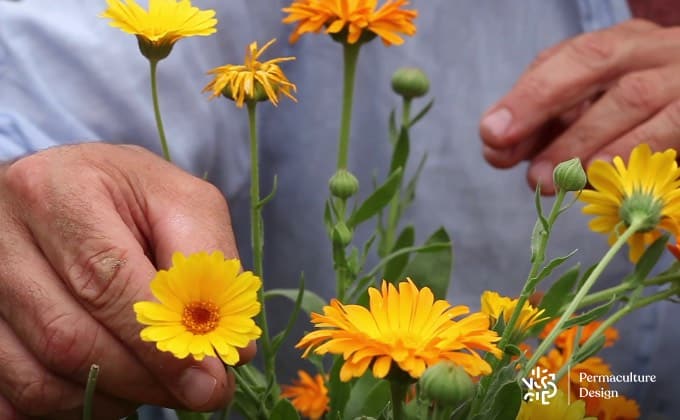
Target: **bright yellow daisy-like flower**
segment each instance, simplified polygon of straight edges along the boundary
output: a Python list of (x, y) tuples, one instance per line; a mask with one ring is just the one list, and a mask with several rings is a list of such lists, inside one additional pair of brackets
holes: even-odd
[(515, 420), (583, 420), (585, 416), (585, 402), (578, 400), (574, 400), (570, 405), (567, 395), (561, 391), (557, 391), (556, 395), (549, 399), (549, 404), (542, 404), (541, 399), (535, 399), (529, 402), (523, 400), (518, 414)]
[(585, 399), (586, 405), (586, 413), (591, 416), (600, 420), (635, 420), (640, 418), (640, 412), (638, 404), (634, 400), (628, 399), (622, 396), (618, 396), (611, 398), (589, 398)]
[[(481, 312), (487, 314), (491, 319), (492, 324), (502, 317), (506, 325), (507, 325), (518, 303), (518, 299), (511, 299), (507, 297), (501, 296), (496, 292), (492, 291), (484, 291), (481, 297)], [(515, 330), (520, 336), (537, 324), (545, 319), (541, 317), (545, 311), (541, 309), (535, 308), (527, 301), (525, 301), (516, 324)]]
[(409, 5), (409, 0), (387, 0), (378, 8), (378, 0), (296, 0), (288, 7), (282, 10), (289, 15), (284, 18), (283, 23), (298, 23), (290, 37), (290, 43), (296, 42), (303, 33), (319, 33), (324, 27), (326, 32), (337, 36), (342, 33), (342, 41), (353, 44), (367, 37), (379, 36), (385, 45), (399, 45), (404, 42), (399, 34), (411, 36), (415, 34), (416, 27), (413, 21), (418, 15), (417, 11), (404, 9)]
[(588, 169), (588, 179), (593, 188), (582, 191), (579, 198), (588, 204), (582, 209), (584, 213), (597, 216), (588, 223), (592, 231), (609, 235), (609, 243), (613, 243), (633, 220), (645, 220), (642, 228), (629, 238), (629, 258), (636, 263), (647, 246), (660, 236), (660, 230), (665, 230), (677, 236), (680, 231), (678, 223), (680, 219), (680, 170), (676, 161), (676, 151), (672, 149), (661, 152), (653, 153), (648, 145), (642, 144), (633, 149), (627, 167), (619, 156), (615, 157), (612, 164), (602, 161), (595, 161)]
[(283, 385), (281, 395), (282, 397), (291, 399), (291, 403), (299, 413), (308, 418), (315, 420), (322, 418), (325, 412), (328, 411), (330, 401), (327, 388), (323, 376), (318, 374), (313, 377), (301, 369), (298, 373), (299, 379), (294, 381), (293, 385)]
[(226, 260), (221, 252), (206, 253), (200, 252), (186, 257), (179, 252), (172, 255), (172, 268), (159, 271), (151, 283), (151, 291), (159, 302), (139, 302), (134, 304), (138, 322), (147, 326), (139, 333), (143, 341), (155, 342), (158, 350), (171, 352), (176, 358), (184, 358), (191, 354), (198, 361), (205, 357), (218, 355), (227, 365), (235, 365), (239, 360), (238, 348), (245, 348), (251, 341), (260, 337), (261, 331), (252, 319), (261, 309), (256, 295), (261, 285), (261, 280), (250, 271), (241, 273), (240, 261), (234, 259)]
[(193, 6), (189, 0), (149, 0), (148, 11), (143, 8), (134, 0), (107, 0), (108, 8), (99, 16), (111, 19), (110, 25), (120, 29), (124, 32), (137, 36), (143, 53), (148, 57), (147, 53), (160, 50), (162, 56), (154, 58), (160, 59), (168, 55), (172, 46), (179, 39), (192, 36), (205, 36), (215, 33), (217, 21), (214, 10), (201, 10)]
[(257, 101), (269, 99), (274, 105), (278, 104), (280, 93), (295, 101), (297, 99), (291, 94), (296, 91), (296, 86), (289, 81), (281, 69), (278, 63), (295, 60), (295, 57), (281, 57), (262, 62), (258, 61), (260, 57), (277, 39), (272, 39), (259, 49), (257, 42), (251, 43), (248, 47), (243, 65), (235, 65), (229, 64), (212, 69), (207, 73), (215, 76), (213, 80), (204, 88), (203, 92), (212, 92), (211, 99), (222, 94), (235, 101), (238, 107), (242, 107), (244, 102), (252, 100)]
[(426, 287), (419, 290), (411, 280), (407, 279), (396, 286), (383, 281), (381, 289), (369, 288), (370, 309), (357, 305), (345, 305), (334, 299), (323, 309), (324, 315), (312, 313), (312, 321), (318, 329), (310, 332), (297, 344), (296, 348), (306, 348), (303, 358), (313, 349), (316, 354), (341, 354), (345, 360), (340, 372), (340, 380), (347, 381), (354, 377), (361, 377), (370, 365), (375, 378), (384, 378), (394, 365), (414, 378), (420, 377), (426, 368), (442, 360), (449, 360), (463, 367), (469, 375), (475, 376), (491, 373), (491, 368), (475, 350), (489, 351), (500, 358), (501, 352), (495, 344), (500, 339), (494, 331), (489, 330), (489, 318), (481, 313), (472, 314), (458, 321), (453, 319), (466, 314), (470, 311), (465, 305), (452, 307), (444, 300), (435, 300), (432, 291)]

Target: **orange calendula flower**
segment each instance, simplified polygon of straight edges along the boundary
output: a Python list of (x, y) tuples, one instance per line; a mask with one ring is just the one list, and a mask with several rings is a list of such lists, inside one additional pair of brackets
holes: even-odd
[(145, 56), (149, 57), (150, 50), (156, 51), (161, 50), (163, 56), (155, 56), (159, 59), (168, 55), (171, 48), (176, 41), (182, 38), (193, 36), (206, 36), (215, 33), (217, 21), (214, 10), (201, 10), (193, 6), (189, 0), (149, 0), (148, 11), (143, 8), (134, 0), (107, 0), (108, 8), (99, 16), (111, 19), (110, 25), (130, 34), (137, 36), (140, 43), (140, 47)]
[[(601, 325), (603, 321), (593, 321), (581, 327), (575, 326), (567, 329), (561, 332), (555, 339), (554, 346), (559, 349), (563, 353), (571, 356), (579, 328), (581, 328), (579, 346), (584, 344)], [(609, 327), (604, 330), (605, 342), (604, 347), (610, 347), (619, 339), (619, 333), (614, 327)], [(553, 319), (545, 326), (539, 336), (540, 340), (546, 338), (550, 332), (557, 323), (559, 319)]]
[(418, 15), (417, 11), (405, 9), (409, 4), (409, 0), (387, 0), (378, 8), (378, 0), (296, 0), (288, 7), (282, 10), (289, 15), (283, 19), (283, 23), (298, 23), (290, 37), (290, 43), (296, 42), (303, 33), (317, 33), (325, 28), (326, 33), (336, 35), (342, 34), (342, 41), (353, 45), (366, 37), (379, 36), (385, 45), (399, 45), (403, 43), (403, 39), (399, 34), (411, 36), (415, 34), (416, 27), (413, 21)]
[[(487, 314), (491, 319), (492, 325), (502, 317), (506, 325), (507, 325), (518, 303), (518, 299), (511, 299), (507, 297), (500, 296), (497, 292), (489, 291), (484, 291), (481, 297), (481, 312)], [(534, 307), (526, 300), (518, 317), (515, 329), (519, 336), (525, 333), (534, 326), (547, 318), (541, 317), (545, 311)]]
[(207, 73), (214, 75), (214, 79), (204, 88), (203, 92), (212, 92), (211, 99), (223, 94), (230, 99), (233, 99), (238, 107), (242, 107), (245, 101), (259, 101), (269, 99), (274, 105), (278, 104), (280, 93), (295, 101), (297, 100), (291, 93), (296, 91), (296, 86), (289, 81), (281, 69), (278, 63), (295, 60), (295, 57), (281, 57), (262, 62), (257, 60), (276, 40), (272, 39), (259, 49), (257, 42), (251, 43), (247, 49), (243, 66), (229, 64), (212, 69)]
[(583, 212), (595, 216), (589, 223), (590, 230), (608, 235), (609, 242), (613, 244), (634, 219), (643, 224), (628, 240), (630, 261), (637, 262), (647, 246), (661, 235), (660, 230), (665, 230), (677, 236), (680, 232), (680, 170), (676, 161), (676, 151), (672, 149), (661, 152), (653, 153), (648, 145), (640, 144), (632, 150), (627, 167), (619, 156), (615, 157), (612, 164), (602, 161), (596, 161), (589, 166), (587, 173), (592, 189), (584, 189), (578, 198), (588, 204), (583, 207)]
[(312, 313), (312, 321), (318, 328), (302, 338), (296, 347), (306, 349), (303, 358), (313, 349), (316, 354), (341, 354), (345, 360), (340, 372), (340, 380), (347, 381), (354, 377), (359, 377), (371, 366), (374, 377), (384, 378), (394, 365), (414, 378), (420, 377), (425, 369), (441, 360), (449, 360), (464, 368), (469, 375), (476, 376), (491, 373), (491, 366), (478, 355), (477, 350), (490, 352), (500, 358), (501, 352), (495, 344), (500, 339), (494, 331), (489, 330), (489, 318), (485, 314), (475, 313), (457, 321), (453, 319), (469, 313), (466, 306), (452, 306), (444, 300), (435, 300), (432, 291), (426, 287), (419, 290), (411, 280), (407, 279), (395, 286), (383, 280), (381, 290), (368, 288), (370, 301), (369, 308), (358, 305), (345, 305), (334, 299), (323, 310), (323, 314)]
[(323, 376), (318, 374), (313, 377), (304, 371), (300, 370), (298, 372), (299, 379), (294, 381), (293, 385), (283, 385), (281, 396), (290, 399), (292, 404), (299, 413), (308, 418), (315, 420), (322, 418), (325, 412), (328, 411), (330, 401), (327, 388)]
[(186, 257), (180, 253), (172, 254), (172, 268), (159, 271), (151, 282), (151, 291), (159, 302), (139, 302), (134, 304), (138, 322), (147, 326), (139, 333), (143, 341), (155, 342), (158, 350), (171, 352), (176, 358), (184, 358), (191, 354), (198, 361), (205, 357), (218, 355), (227, 365), (235, 365), (239, 360), (238, 348), (245, 348), (251, 341), (260, 337), (261, 331), (252, 318), (259, 313), (261, 306), (257, 298), (257, 292), (261, 286), (261, 280), (250, 271), (240, 273), (241, 265), (237, 259), (226, 260), (221, 252), (206, 253), (200, 252)]

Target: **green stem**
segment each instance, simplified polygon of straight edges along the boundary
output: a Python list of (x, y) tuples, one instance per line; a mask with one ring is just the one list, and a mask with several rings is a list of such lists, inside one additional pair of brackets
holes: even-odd
[(400, 420), (404, 419), (404, 403), (405, 399), (409, 386), (409, 384), (399, 380), (390, 380), (391, 399), (393, 411), (393, 420)]
[(160, 110), (159, 102), (158, 98), (157, 77), (156, 78), (158, 60), (150, 59), (150, 73), (152, 96), (155, 119), (164, 158), (171, 163), (171, 157), (164, 130)]
[(412, 102), (412, 100), (413, 99), (404, 97), (403, 100), (402, 121), (402, 125), (407, 128), (410, 127), (410, 114)]
[[(256, 119), (256, 102), (252, 101), (247, 101), (247, 106), (249, 125), (250, 139), (251, 178), (250, 201), (251, 231), (251, 238), (253, 258), (253, 272), (263, 280), (263, 226), (260, 201), (259, 157), (258, 138)], [(276, 373), (274, 364), (275, 356), (272, 352), (272, 350), (266, 316), (264, 293), (264, 285), (258, 290), (258, 296), (261, 306), (261, 310), (257, 317), (258, 324), (262, 330), (262, 335), (260, 341), (262, 346), (266, 377), (276, 383), (275, 376)]]
[[(638, 299), (630, 302), (618, 311), (613, 314), (606, 320), (599, 325), (599, 326), (583, 344), (580, 348), (585, 348), (591, 345), (594, 341), (605, 333), (606, 329), (610, 327), (630, 313), (645, 306), (647, 306), (658, 301), (664, 300), (673, 296), (680, 292), (680, 287), (672, 287), (668, 289), (650, 296)], [(571, 355), (570, 362), (562, 366), (556, 377), (558, 382), (566, 373), (574, 355)]]
[(343, 44), (344, 66), (344, 71), (342, 105), (342, 111), (339, 137), (337, 163), (337, 169), (347, 169), (350, 136), (351, 128), (351, 121), (353, 102), (353, 98), (356, 70), (360, 47), (360, 43), (350, 44)]
[(96, 386), (99, 370), (99, 365), (93, 364), (90, 368), (87, 380), (85, 392), (83, 411), (83, 420), (91, 420), (92, 418), (93, 402)]
[[(547, 247), (550, 231), (540, 235), (536, 253), (533, 259), (531, 268), (515, 308), (499, 342), (498, 347), (503, 350), (510, 341), (516, 324), (522, 311), (523, 306), (528, 299), (535, 290), (536, 285), (534, 279), (538, 273), (542, 264), (545, 259), (545, 252)], [(566, 192), (560, 189), (558, 191), (550, 213), (547, 219), (547, 225), (551, 228), (560, 213), (562, 204), (565, 198)]]
[(586, 296), (580, 303), (577, 309), (580, 309), (591, 306), (598, 303), (610, 300), (612, 296), (622, 294), (631, 290), (637, 287), (631, 283), (623, 283), (616, 286), (596, 292), (592, 294)]
[(540, 357), (547, 351), (561, 331), (563, 326), (571, 317), (596, 281), (617, 253), (625, 244), (629, 237), (636, 233), (645, 220), (642, 219), (634, 219), (628, 228), (620, 235), (616, 241), (605, 254), (590, 274), (576, 295), (549, 334), (540, 344), (528, 362), (523, 367), (521, 373), (521, 377), (525, 377), (535, 365)]

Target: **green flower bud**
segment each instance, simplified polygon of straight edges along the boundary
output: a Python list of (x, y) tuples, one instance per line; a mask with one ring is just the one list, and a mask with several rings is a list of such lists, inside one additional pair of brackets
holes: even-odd
[(556, 166), (553, 172), (553, 180), (556, 187), (564, 191), (579, 191), (583, 189), (587, 182), (587, 177), (579, 158), (575, 158), (562, 162)]
[(344, 247), (348, 245), (351, 241), (353, 237), (353, 233), (347, 226), (344, 222), (341, 221), (336, 224), (333, 229), (332, 236), (333, 242), (337, 243)]
[(359, 188), (359, 183), (356, 177), (351, 173), (345, 169), (340, 169), (329, 179), (329, 187), (332, 195), (345, 200), (355, 194)]
[(630, 226), (634, 220), (643, 220), (642, 224), (637, 232), (645, 232), (655, 229), (661, 221), (663, 207), (663, 203), (650, 194), (636, 192), (624, 199), (619, 209), (619, 215), (626, 225)]
[(426, 369), (419, 381), (420, 388), (424, 397), (442, 406), (454, 408), (457, 407), (474, 396), (475, 390), (475, 385), (470, 377), (463, 368), (450, 361), (442, 361)]
[(417, 68), (400, 68), (393, 73), (392, 80), (392, 87), (393, 91), (406, 99), (410, 99), (423, 96), (429, 91), (430, 82), (426, 74), (421, 70)]

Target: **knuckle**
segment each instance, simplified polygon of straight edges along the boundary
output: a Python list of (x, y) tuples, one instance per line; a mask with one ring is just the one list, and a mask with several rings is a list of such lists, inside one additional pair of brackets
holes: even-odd
[(45, 188), (50, 177), (49, 172), (49, 163), (43, 154), (38, 153), (18, 160), (10, 165), (5, 172), (5, 183), (10, 193), (17, 197), (20, 197), (22, 202), (28, 205), (33, 205), (43, 202), (48, 194), (48, 192)]
[(68, 282), (74, 293), (78, 298), (92, 309), (99, 310), (119, 301), (124, 292), (127, 279), (122, 279), (123, 268), (126, 263), (127, 250), (114, 245), (105, 248), (95, 253), (87, 255), (83, 253), (77, 257), (72, 265), (66, 269), (66, 275)]
[(566, 49), (577, 62), (590, 68), (599, 68), (609, 63), (614, 56), (616, 51), (617, 37), (612, 33), (602, 31), (600, 32), (586, 33), (575, 38), (568, 44)]
[(43, 416), (62, 409), (69, 403), (67, 393), (64, 389), (54, 382), (49, 380), (45, 375), (41, 375), (32, 378), (17, 386), (14, 391), (14, 395), (11, 399), (14, 406), (21, 412), (30, 416)]
[(43, 333), (40, 339), (39, 348), (45, 363), (53, 369), (68, 375), (74, 375), (83, 376), (89, 367), (96, 337), (86, 328), (81, 327), (77, 318), (71, 315), (62, 314), (47, 322), (43, 327)]
[(659, 101), (658, 82), (651, 73), (645, 74), (640, 74), (632, 73), (621, 78), (611, 92), (614, 100), (622, 109), (631, 108), (636, 111), (649, 112), (656, 110), (659, 105)]
[(553, 87), (549, 81), (542, 77), (538, 76), (535, 74), (530, 74), (523, 78), (517, 90), (520, 97), (524, 100), (540, 103), (545, 102), (545, 99), (553, 89)]

